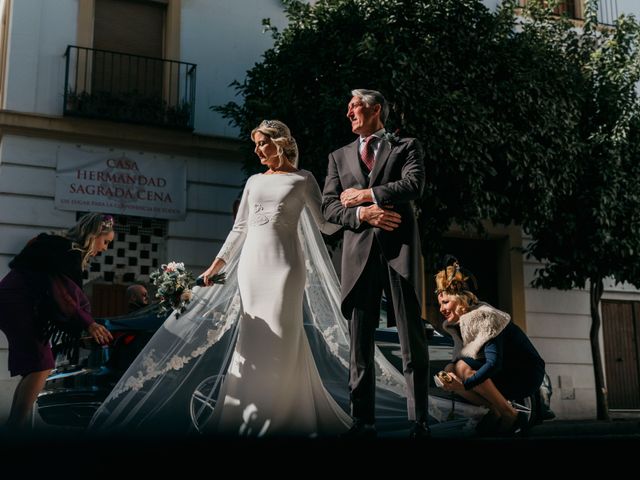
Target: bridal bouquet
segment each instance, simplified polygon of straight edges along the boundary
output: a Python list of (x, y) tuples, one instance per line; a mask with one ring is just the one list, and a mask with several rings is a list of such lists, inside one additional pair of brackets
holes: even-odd
[[(167, 264), (162, 264), (160, 269), (150, 274), (150, 279), (153, 285), (157, 287), (156, 297), (160, 298), (160, 308), (158, 315), (159, 317), (169, 311), (176, 310), (176, 317), (179, 317), (185, 311), (193, 296), (191, 289), (197, 283), (193, 274), (184, 268), (184, 263), (180, 262), (171, 262)], [(226, 274), (222, 273), (209, 278), (209, 281), (215, 283), (224, 283)]]

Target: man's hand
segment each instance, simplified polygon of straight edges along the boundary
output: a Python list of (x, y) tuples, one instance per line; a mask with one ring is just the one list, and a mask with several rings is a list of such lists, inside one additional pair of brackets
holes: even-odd
[(369, 203), (373, 202), (373, 196), (370, 189), (362, 189), (348, 188), (342, 192), (340, 196), (340, 200), (342, 204), (345, 208), (352, 207), (360, 205), (364, 203)]
[(386, 208), (382, 208), (375, 204), (370, 206), (360, 208), (360, 221), (368, 223), (375, 227), (377, 227), (387, 231), (392, 231), (400, 225), (401, 221), (401, 215), (391, 209), (390, 211), (391, 205)]

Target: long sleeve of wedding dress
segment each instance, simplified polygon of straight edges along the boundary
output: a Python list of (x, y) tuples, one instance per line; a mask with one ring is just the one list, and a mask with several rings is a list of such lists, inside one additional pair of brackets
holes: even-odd
[(232, 229), (228, 235), (226, 240), (216, 257), (224, 260), (227, 265), (230, 258), (234, 256), (241, 247), (246, 236), (247, 222), (249, 214), (248, 209), (248, 197), (250, 189), (250, 185), (252, 177), (250, 177), (245, 186), (234, 224)]

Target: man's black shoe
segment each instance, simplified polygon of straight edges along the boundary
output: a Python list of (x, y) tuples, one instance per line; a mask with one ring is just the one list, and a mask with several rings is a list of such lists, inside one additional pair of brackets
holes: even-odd
[(355, 421), (350, 429), (346, 432), (340, 435), (340, 438), (350, 439), (351, 438), (375, 438), (377, 435), (377, 431), (374, 424), (367, 424), (361, 421)]
[(409, 438), (412, 439), (426, 438), (430, 438), (431, 434), (430, 428), (426, 423), (416, 422), (412, 422), (409, 432)]

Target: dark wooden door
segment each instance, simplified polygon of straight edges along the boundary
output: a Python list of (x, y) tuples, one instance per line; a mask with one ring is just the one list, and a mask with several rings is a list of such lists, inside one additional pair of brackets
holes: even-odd
[(103, 283), (97, 283), (93, 285), (92, 301), (91, 303), (93, 316), (97, 318), (121, 315), (127, 313), (127, 304), (126, 293), (127, 285)]
[(640, 342), (640, 303), (636, 302), (608, 301), (602, 301), (602, 316), (604, 347), (605, 368), (608, 396), (609, 409), (640, 409), (640, 367), (638, 347)]
[(166, 5), (158, 2), (150, 1), (110, 0), (97, 0), (95, 4), (94, 43), (93, 48), (101, 50), (131, 54), (137, 57), (101, 52), (94, 52), (93, 65), (93, 92), (133, 93), (151, 98), (161, 97), (163, 81), (163, 62), (159, 59), (163, 58), (164, 28)]

